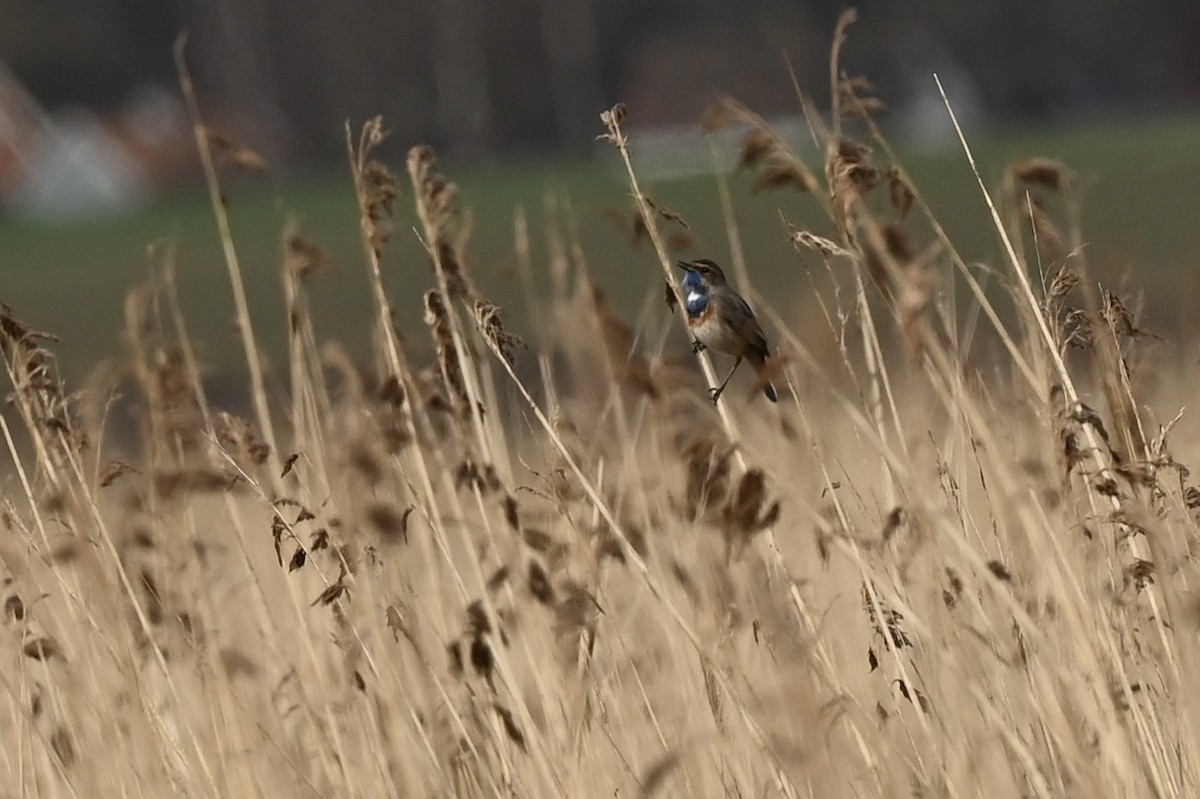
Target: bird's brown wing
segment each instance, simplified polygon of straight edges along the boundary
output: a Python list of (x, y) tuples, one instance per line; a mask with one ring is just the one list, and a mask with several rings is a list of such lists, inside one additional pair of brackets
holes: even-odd
[(765, 334), (750, 307), (739, 295), (731, 293), (728, 302), (722, 303), (721, 308), (724, 323), (732, 330), (736, 331), (744, 346), (743, 357), (764, 358), (769, 357), (769, 350)]

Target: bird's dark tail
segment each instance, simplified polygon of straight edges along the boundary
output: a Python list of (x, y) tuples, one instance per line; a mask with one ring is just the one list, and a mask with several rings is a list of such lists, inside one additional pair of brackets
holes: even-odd
[(766, 368), (766, 359), (763, 355), (756, 353), (752, 353), (746, 356), (750, 362), (763, 385), (763, 392), (768, 399), (773, 403), (778, 401), (778, 395), (776, 389), (771, 381), (767, 379), (764, 373)]

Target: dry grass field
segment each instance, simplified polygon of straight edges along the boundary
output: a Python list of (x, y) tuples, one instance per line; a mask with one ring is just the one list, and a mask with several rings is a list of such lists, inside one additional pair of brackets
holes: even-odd
[[(479, 292), (467, 268), (471, 227), (429, 147), (409, 152), (406, 187), (372, 153), (384, 134), (377, 121), (348, 137), (375, 330), (369, 364), (321, 337), (306, 309), (323, 251), (291, 234), (282, 274), (288, 313), (286, 397), (267, 391), (253, 320), (263, 309), (249, 308), (212, 158), (239, 157), (197, 123), (250, 377), (248, 419), (210, 403), (168, 261), (125, 301), (126, 350), (82, 386), (65, 386), (55, 371), (54, 339), (4, 310), (0, 334), (12, 399), (0, 419), (10, 471), (0, 512), (0, 796), (389, 797), (1194, 797), (1198, 707), (1185, 682), (1199, 667), (1196, 541), (1200, 493), (1187, 468), (1200, 453), (1197, 425), (1178, 413), (1188, 384), (1184, 355), (1089, 273), (1070, 171), (1052, 160), (1023, 160), (987, 191), (992, 212), (981, 216), (1005, 256), (992, 266), (964, 263), (871, 123), (869, 86), (841, 78), (829, 116), (805, 106), (825, 163), (804, 163), (753, 112), (728, 99), (709, 109), (707, 126), (743, 129), (742, 160), (763, 187), (812, 192), (828, 218), (791, 227), (791, 241), (811, 277), (805, 315), (782, 315), (780, 298), (759, 296), (741, 252), (733, 192), (725, 194), (730, 273), (756, 309), (778, 354), (769, 364), (783, 396), (770, 406), (746, 369), (715, 408), (705, 392), (728, 363), (686, 353), (669, 241), (687, 222), (642, 194), (617, 106), (598, 129), (626, 168), (640, 220), (668, 283), (632, 322), (598, 290), (567, 213), (545, 230), (517, 229), (516, 280), (529, 287), (527, 307), (501, 310)], [(379, 260), (411, 202), (434, 273), (424, 297), (388, 295)], [(392, 324), (393, 307), (422, 308), (436, 358), (417, 364)], [(505, 311), (539, 333), (537, 346), (505, 331)], [(545, 261), (530, 257), (529, 236), (550, 242)]]

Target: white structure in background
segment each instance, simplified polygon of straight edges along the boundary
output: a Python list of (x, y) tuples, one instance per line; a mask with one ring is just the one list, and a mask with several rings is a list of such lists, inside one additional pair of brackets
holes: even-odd
[[(680, 179), (712, 174), (715, 160), (726, 171), (732, 171), (737, 167), (740, 157), (740, 143), (749, 127), (738, 124), (725, 127), (711, 134), (704, 134), (697, 123), (651, 127), (631, 127), (629, 133), (629, 146), (640, 175), (648, 180), (655, 181)], [(800, 154), (810, 153), (814, 148), (810, 131), (804, 118), (800, 114), (768, 120), (772, 128)], [(623, 172), (623, 168), (614, 159), (612, 169)]]
[(970, 73), (947, 56), (921, 62), (924, 69), (909, 69), (904, 77), (909, 89), (907, 103), (896, 113), (896, 130), (902, 142), (913, 149), (930, 152), (959, 147), (959, 141), (934, 75), (940, 80), (955, 115), (968, 138), (985, 119), (976, 81)]
[(54, 118), (47, 136), (43, 136), (28, 161), (23, 178), (5, 197), (5, 205), (11, 212), (24, 217), (50, 220), (85, 217), (134, 207), (150, 195), (149, 177), (134, 158), (88, 112), (76, 111)]
[(155, 149), (169, 145), (179, 131), (182, 117), (176, 101), (164, 92), (151, 90), (137, 94), (117, 124), (110, 124), (83, 108), (50, 116), (17, 80), (10, 70), (0, 61), (0, 210), (23, 218), (50, 221), (63, 221), (127, 210), (147, 200), (155, 187), (154, 163)]
[[(711, 174), (715, 163), (727, 171), (736, 170), (740, 155), (740, 143), (748, 128), (743, 125), (731, 125), (707, 137), (696, 123), (692, 124), (631, 129), (629, 146), (642, 176), (649, 180), (671, 180)], [(909, 89), (904, 102), (896, 109), (880, 116), (880, 125), (895, 145), (917, 151), (934, 152), (960, 146), (950, 118), (933, 77), (934, 69), (907, 73)], [(974, 79), (968, 72), (945, 59), (938, 73), (960, 123), (968, 134), (985, 122)], [(824, 154), (818, 153), (808, 122), (802, 115), (769, 118), (771, 128), (820, 174)], [(622, 171), (614, 160), (612, 170)], [(862, 125), (853, 128), (861, 136)]]

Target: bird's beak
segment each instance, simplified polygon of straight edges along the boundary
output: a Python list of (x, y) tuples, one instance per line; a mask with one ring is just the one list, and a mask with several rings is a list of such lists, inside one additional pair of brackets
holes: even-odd
[(684, 261), (678, 261), (676, 265), (680, 268), (688, 272), (693, 272), (695, 271), (694, 267), (691, 263)]

